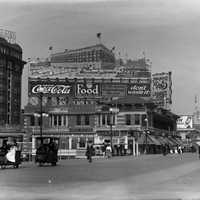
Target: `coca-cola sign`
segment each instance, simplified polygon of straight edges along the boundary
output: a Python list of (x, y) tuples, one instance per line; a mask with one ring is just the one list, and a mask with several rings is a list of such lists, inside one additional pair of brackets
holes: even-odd
[(70, 94), (72, 89), (71, 86), (72, 85), (55, 84), (57, 85), (53, 84), (38, 84), (34, 85), (31, 89), (31, 93), (34, 94), (39, 94), (39, 93), (55, 95), (68, 95)]

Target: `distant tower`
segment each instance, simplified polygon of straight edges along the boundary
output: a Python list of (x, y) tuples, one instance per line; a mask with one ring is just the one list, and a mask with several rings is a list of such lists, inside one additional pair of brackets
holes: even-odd
[(194, 102), (194, 115), (193, 116), (194, 120), (194, 124), (200, 124), (200, 115), (199, 104), (199, 100), (197, 95), (195, 95)]

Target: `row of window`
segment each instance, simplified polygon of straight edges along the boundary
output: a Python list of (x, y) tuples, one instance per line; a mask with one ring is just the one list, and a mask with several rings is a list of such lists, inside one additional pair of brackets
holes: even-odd
[(5, 54), (6, 56), (6, 54), (14, 57), (20, 59), (22, 58), (21, 54), (20, 54), (15, 51), (13, 51), (9, 49), (4, 47), (0, 47), (0, 52), (1, 54)]
[[(117, 116), (115, 115), (103, 114), (98, 116), (98, 126), (104, 126), (115, 125), (119, 123), (121, 123), (127, 125), (139, 125), (146, 126), (146, 120), (145, 122), (146, 116), (145, 114), (134, 114), (132, 115), (128, 114), (123, 117), (125, 118), (121, 120), (124, 122), (120, 122), (121, 118), (117, 120)], [(68, 127), (69, 115), (63, 114), (51, 114), (47, 117), (49, 117), (49, 123), (50, 127), (52, 127), (63, 126)], [(85, 115), (75, 115), (73, 119), (74, 119), (75, 123), (74, 125), (81, 126), (87, 126), (91, 125), (91, 118), (92, 116), (88, 114), (83, 114)], [(40, 117), (38, 118), (34, 117), (34, 115), (33, 114), (30, 118), (30, 124), (31, 126), (40, 125)]]

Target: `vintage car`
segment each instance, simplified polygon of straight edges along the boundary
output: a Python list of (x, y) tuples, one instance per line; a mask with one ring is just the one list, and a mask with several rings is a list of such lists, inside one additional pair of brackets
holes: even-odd
[(50, 163), (52, 166), (56, 166), (56, 165), (58, 161), (58, 149), (59, 139), (55, 137), (37, 137), (36, 140), (36, 150), (35, 163), (38, 163), (40, 167), (41, 166), (46, 163)]

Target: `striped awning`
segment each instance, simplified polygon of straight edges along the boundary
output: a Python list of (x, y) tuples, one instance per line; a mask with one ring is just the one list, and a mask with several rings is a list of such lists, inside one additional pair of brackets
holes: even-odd
[(146, 144), (147, 141), (147, 144), (154, 145), (161, 145), (159, 141), (153, 136), (152, 135), (148, 135), (142, 134), (140, 138), (139, 136), (138, 143), (141, 144)]
[(156, 146), (157, 145), (161, 145), (160, 141), (159, 140), (154, 137), (156, 136), (150, 135), (149, 136)]

